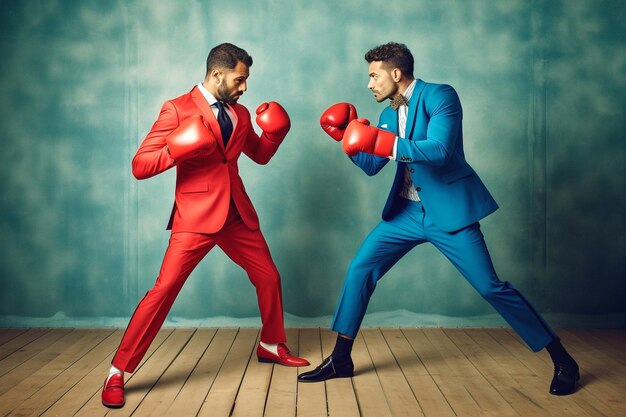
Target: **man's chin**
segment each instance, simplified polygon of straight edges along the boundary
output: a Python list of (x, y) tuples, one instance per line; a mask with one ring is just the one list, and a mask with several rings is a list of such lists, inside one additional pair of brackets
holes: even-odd
[(230, 98), (227, 100), (225, 101), (230, 105), (232, 105), (237, 104), (238, 100), (241, 97), (239, 96), (238, 96), (234, 98)]

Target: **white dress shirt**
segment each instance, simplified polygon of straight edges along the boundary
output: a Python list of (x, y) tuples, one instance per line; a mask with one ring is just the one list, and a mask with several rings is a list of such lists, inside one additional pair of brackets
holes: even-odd
[[(414, 201), (421, 201), (412, 180), (408, 167), (405, 163), (404, 170), (404, 183), (402, 188), (399, 193), (399, 196)], [(399, 137), (404, 138), (406, 134), (406, 126), (408, 115), (408, 106), (402, 105), (397, 109), (398, 117), (398, 123)], [(407, 88), (403, 94), (406, 97), (407, 101), (411, 99), (416, 83), (415, 79)], [(396, 139), (393, 152), (391, 159), (395, 161), (397, 148), (397, 141), (400, 139)]]

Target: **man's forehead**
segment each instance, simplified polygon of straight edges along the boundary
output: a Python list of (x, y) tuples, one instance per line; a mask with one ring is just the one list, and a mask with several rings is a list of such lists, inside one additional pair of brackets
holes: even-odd
[(383, 61), (372, 61), (369, 65), (369, 72), (370, 74), (379, 73), (383, 71), (388, 71), (388, 64)]
[(238, 61), (235, 67), (232, 71), (237, 76), (243, 76), (247, 78), (249, 75), (249, 67), (242, 62)]

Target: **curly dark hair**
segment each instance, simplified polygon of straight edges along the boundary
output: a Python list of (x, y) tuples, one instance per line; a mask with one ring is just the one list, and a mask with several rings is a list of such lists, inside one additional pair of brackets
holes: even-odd
[(413, 78), (414, 66), (414, 59), (410, 51), (405, 44), (392, 42), (391, 42), (378, 46), (368, 51), (365, 55), (365, 60), (369, 63), (376, 61), (382, 61), (389, 64), (394, 68), (399, 68), (404, 75)]
[(238, 61), (240, 61), (248, 67), (252, 66), (253, 61), (251, 56), (244, 50), (230, 43), (223, 43), (216, 46), (209, 52), (206, 63), (207, 74), (214, 68), (225, 68), (232, 69), (236, 66)]

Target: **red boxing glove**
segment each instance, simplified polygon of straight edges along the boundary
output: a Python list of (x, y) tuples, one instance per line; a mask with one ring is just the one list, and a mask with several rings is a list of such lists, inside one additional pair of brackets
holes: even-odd
[(382, 157), (388, 157), (392, 154), (396, 138), (395, 134), (377, 128), (369, 125), (369, 120), (361, 118), (353, 120), (348, 126), (345, 131), (343, 143), (343, 149), (346, 154), (353, 156), (360, 152), (363, 152)]
[(274, 142), (280, 143), (286, 136), (290, 128), (290, 120), (288, 115), (284, 108), (279, 104), (271, 100), (270, 102), (261, 104), (256, 110), (257, 115), (256, 120), (257, 125), (262, 129), (267, 139)]
[(356, 109), (351, 103), (336, 103), (328, 108), (320, 117), (320, 124), (323, 130), (334, 139), (337, 141), (342, 141), (346, 128), (350, 122), (358, 117)]
[(210, 154), (216, 148), (216, 140), (213, 134), (204, 123), (202, 116), (198, 115), (194, 115), (182, 121), (180, 125), (166, 137), (167, 146), (171, 157), (176, 161), (182, 161), (193, 157)]

